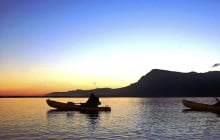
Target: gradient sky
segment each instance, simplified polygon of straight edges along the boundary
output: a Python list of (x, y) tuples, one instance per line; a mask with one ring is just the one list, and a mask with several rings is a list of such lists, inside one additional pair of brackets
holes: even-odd
[(38, 95), (54, 91), (64, 91), (78, 89), (88, 89), (106, 87), (116, 88), (126, 86), (137, 81), (140, 77), (144, 75), (154, 68), (185, 72), (194, 71), (199, 72), (203, 72), (215, 70), (220, 70), (219, 66), (213, 69), (212, 65), (220, 62), (220, 0), (0, 0), (0, 95)]

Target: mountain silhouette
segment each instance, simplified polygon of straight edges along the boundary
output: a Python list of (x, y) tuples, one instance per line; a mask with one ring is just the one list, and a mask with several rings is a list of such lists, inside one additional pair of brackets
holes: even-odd
[(73, 97), (88, 97), (90, 93), (94, 93), (99, 96), (104, 97), (203, 97), (220, 96), (220, 71), (214, 71), (203, 73), (199, 73), (193, 72), (185, 73), (163, 70), (157, 69), (153, 69), (148, 73), (140, 78), (137, 82), (125, 87), (115, 89), (105, 88), (96, 89), (90, 90), (79, 90), (64, 92), (55, 92), (45, 95), (51, 97), (66, 97), (64, 96)]

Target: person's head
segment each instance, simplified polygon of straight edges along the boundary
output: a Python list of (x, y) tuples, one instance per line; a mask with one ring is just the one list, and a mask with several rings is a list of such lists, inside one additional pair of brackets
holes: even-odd
[(96, 97), (93, 92), (92, 94), (91, 92), (90, 97), (94, 98), (95, 97)]

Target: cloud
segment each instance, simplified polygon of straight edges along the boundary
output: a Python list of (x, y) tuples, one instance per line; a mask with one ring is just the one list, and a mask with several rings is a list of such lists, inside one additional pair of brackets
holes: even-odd
[(212, 66), (213, 67), (215, 67), (220, 66), (220, 63), (217, 63)]

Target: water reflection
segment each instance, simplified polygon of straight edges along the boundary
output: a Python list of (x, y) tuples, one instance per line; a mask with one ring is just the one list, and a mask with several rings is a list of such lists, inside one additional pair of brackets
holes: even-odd
[(66, 115), (67, 118), (73, 118), (74, 114), (74, 112), (72, 111), (62, 111), (54, 109), (50, 109), (52, 110), (48, 110), (47, 113), (47, 118), (48, 120), (53, 119), (59, 117), (59, 115), (63, 115), (61, 116)]
[[(215, 113), (198, 112), (186, 113), (181, 111), (185, 108), (181, 102), (181, 98), (103, 98), (102, 100), (103, 104), (111, 105), (112, 112), (86, 113), (75, 111), (66, 111), (48, 110), (50, 109), (45, 102), (45, 99), (30, 99), (0, 99), (0, 138), (2, 139), (6, 138), (11, 139), (105, 139), (109, 140), (116, 139), (192, 139), (219, 139), (220, 135), (220, 116), (216, 117)], [(212, 98), (200, 98), (197, 100), (201, 100), (205, 102), (212, 102)], [(64, 102), (71, 99), (61, 98), (56, 100)], [(77, 102), (85, 100), (85, 98), (81, 99), (72, 99), (73, 102)]]
[[(76, 111), (64, 111), (59, 110), (55, 109), (50, 109), (52, 110), (48, 110), (47, 113), (47, 117), (49, 120), (52, 116), (53, 117), (57, 116), (57, 114), (66, 114), (67, 118), (69, 117), (73, 117), (74, 115), (74, 114)], [(97, 119), (99, 116), (99, 112), (93, 112), (89, 113), (83, 112), (79, 112), (77, 111), (77, 112), (82, 114), (86, 115), (89, 119)]]
[(201, 111), (190, 109), (183, 109), (182, 112), (185, 113), (209, 113), (216, 114), (217, 117), (220, 117), (220, 112), (216, 112), (206, 111)]
[[(90, 113), (74, 111), (62, 111), (54, 109), (52, 110), (48, 110), (46, 115), (47, 117), (48, 122), (66, 121), (69, 123), (72, 122), (72, 123), (81, 122), (81, 124), (88, 123), (86, 122), (90, 123), (88, 125), (92, 127), (92, 129), (95, 129), (96, 127), (99, 123), (100, 117), (100, 113), (98, 112), (94, 112)], [(106, 113), (105, 111), (104, 113)]]
[(89, 129), (94, 130), (99, 126), (100, 116), (99, 112), (94, 112), (96, 113), (83, 113), (86, 117), (89, 122), (89, 125), (92, 127)]

